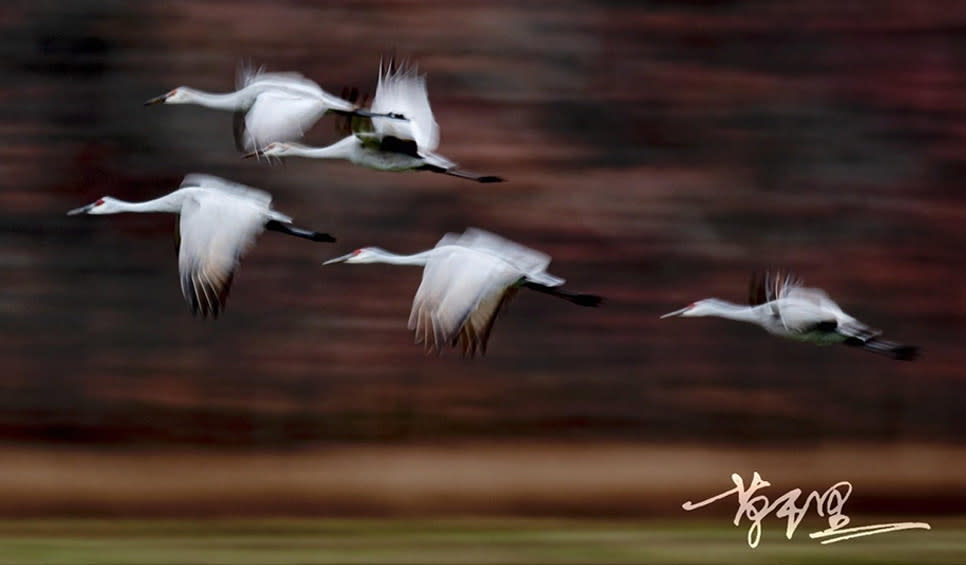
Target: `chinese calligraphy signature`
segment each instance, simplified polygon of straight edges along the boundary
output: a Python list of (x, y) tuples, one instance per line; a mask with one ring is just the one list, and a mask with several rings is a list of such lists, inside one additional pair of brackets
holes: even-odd
[(776, 518), (787, 519), (786, 538), (790, 540), (809, 508), (814, 508), (819, 517), (827, 517), (830, 526), (826, 529), (808, 534), (813, 539), (822, 539), (822, 545), (860, 537), (910, 529), (930, 529), (930, 525), (923, 522), (888, 523), (845, 528), (851, 520), (844, 512), (844, 505), (853, 491), (851, 483), (843, 481), (836, 483), (822, 493), (813, 490), (799, 505), (802, 489), (792, 489), (772, 501), (764, 494), (759, 494), (758, 490), (771, 486), (769, 482), (762, 479), (758, 472), (754, 472), (751, 482), (746, 487), (741, 476), (736, 473), (730, 476), (736, 487), (699, 502), (686, 501), (682, 506), (685, 511), (695, 510), (732, 495), (737, 496), (738, 508), (732, 524), (739, 526), (743, 516), (750, 522), (747, 539), (750, 548), (756, 548), (760, 540), (762, 520), (774, 511)]

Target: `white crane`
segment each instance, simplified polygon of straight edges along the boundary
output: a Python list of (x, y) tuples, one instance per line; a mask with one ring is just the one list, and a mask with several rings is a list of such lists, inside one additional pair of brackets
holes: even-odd
[(379, 116), (368, 119), (354, 119), (350, 121), (351, 134), (334, 144), (324, 147), (308, 147), (297, 143), (275, 142), (263, 146), (261, 150), (250, 153), (245, 157), (263, 156), (274, 157), (294, 156), (320, 159), (343, 159), (364, 167), (385, 171), (427, 170), (485, 183), (502, 182), (502, 177), (481, 175), (458, 169), (457, 164), (436, 153), (439, 142), (439, 128), (429, 104), (425, 75), (419, 75), (414, 67), (395, 66), (390, 61), (385, 70), (380, 66), (377, 88), (371, 107), (371, 112), (380, 115), (405, 116), (409, 120), (394, 120)]
[[(174, 89), (165, 94), (146, 101), (144, 105), (163, 104), (195, 104), (216, 109), (234, 111), (234, 134), (236, 147), (239, 151), (250, 152), (273, 142), (297, 140), (327, 112), (370, 117), (376, 114), (358, 108), (355, 104), (326, 92), (314, 82), (297, 73), (291, 72), (266, 72), (261, 68), (255, 70), (245, 67), (239, 67), (236, 83), (236, 91), (227, 93), (210, 93), (183, 86)], [(386, 120), (402, 120), (402, 116), (386, 116)]]
[(478, 350), (483, 355), (495, 319), (500, 310), (522, 287), (559, 297), (581, 306), (596, 307), (602, 302), (601, 296), (570, 293), (559, 288), (566, 281), (545, 272), (551, 260), (548, 255), (479, 229), (469, 228), (462, 234), (447, 233), (433, 249), (412, 255), (397, 255), (376, 247), (361, 248), (343, 256), (325, 261), (325, 265), (339, 262), (354, 263), (381, 263), (424, 266), (422, 281), (416, 293), (407, 328), (415, 331), (415, 343), (425, 343), (426, 351), (438, 353), (445, 345), (460, 346), (463, 355), (473, 356)]
[(695, 302), (684, 308), (661, 316), (665, 318), (675, 316), (691, 317), (714, 316), (757, 324), (774, 335), (820, 345), (843, 344), (890, 356), (897, 360), (914, 360), (918, 354), (918, 347), (903, 345), (880, 339), (881, 331), (873, 329), (844, 312), (825, 292), (819, 289), (803, 287), (800, 280), (788, 274), (766, 272), (752, 277), (749, 306), (739, 305), (715, 298), (709, 298)]
[(240, 257), (262, 231), (266, 229), (319, 242), (334, 242), (335, 238), (328, 234), (305, 230), (289, 226), (293, 219), (270, 208), (271, 197), (268, 193), (214, 176), (199, 174), (188, 174), (178, 189), (165, 196), (145, 202), (127, 202), (105, 196), (88, 205), (69, 211), (67, 215), (88, 214), (112, 214), (126, 212), (167, 212), (181, 215), (179, 229), (175, 232), (177, 243), (182, 292), (195, 314), (217, 316), (224, 308)]

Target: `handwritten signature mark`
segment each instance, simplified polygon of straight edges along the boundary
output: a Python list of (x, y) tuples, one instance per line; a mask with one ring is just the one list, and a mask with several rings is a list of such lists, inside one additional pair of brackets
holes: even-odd
[(828, 518), (829, 528), (808, 534), (811, 539), (822, 539), (821, 544), (828, 544), (859, 537), (910, 529), (932, 529), (927, 522), (908, 522), (881, 524), (844, 528), (851, 520), (844, 512), (844, 506), (853, 490), (851, 483), (844, 481), (834, 484), (821, 494), (816, 491), (809, 493), (802, 505), (797, 506), (802, 493), (801, 489), (793, 489), (772, 501), (764, 494), (755, 494), (758, 490), (771, 486), (770, 482), (763, 480), (758, 472), (754, 472), (751, 482), (746, 489), (742, 477), (736, 473), (730, 476), (736, 487), (697, 503), (687, 501), (681, 507), (686, 511), (695, 510), (735, 494), (739, 503), (733, 522), (738, 527), (743, 516), (750, 521), (747, 539), (750, 548), (756, 548), (760, 540), (762, 520), (774, 511), (777, 518), (787, 518), (786, 538), (790, 539), (813, 502), (815, 511), (819, 516)]

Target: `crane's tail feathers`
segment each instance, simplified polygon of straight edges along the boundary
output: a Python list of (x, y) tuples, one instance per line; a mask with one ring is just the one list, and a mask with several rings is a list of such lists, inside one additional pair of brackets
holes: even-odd
[(915, 346), (905, 345), (875, 338), (864, 341), (856, 338), (850, 338), (843, 343), (850, 346), (860, 347), (868, 351), (888, 356), (895, 360), (908, 361), (912, 361), (919, 357), (919, 348)]

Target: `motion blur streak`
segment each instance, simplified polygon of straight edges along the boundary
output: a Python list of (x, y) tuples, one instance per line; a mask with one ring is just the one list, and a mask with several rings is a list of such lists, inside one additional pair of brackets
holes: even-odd
[[(919, 455), (922, 441), (962, 458), (965, 296), (966, 207), (964, 201), (966, 36), (953, 24), (966, 16), (964, 4), (941, 2), (581, 2), (122, 2), (81, 1), (68, 3), (8, 2), (0, 13), (4, 67), (0, 89), (0, 286), (0, 440), (41, 450), (26, 459), (38, 473), (73, 467), (57, 450), (67, 443), (110, 469), (112, 456), (147, 466), (156, 447), (165, 461), (136, 471), (158, 478), (197, 448), (235, 450), (238, 472), (283, 449), (497, 443), (510, 450), (553, 440), (574, 446), (558, 464), (565, 468), (603, 444), (653, 445), (778, 447), (820, 456), (823, 445), (856, 442), (870, 446), (869, 458), (826, 479), (852, 481), (860, 492), (889, 492), (859, 475), (883, 462), (926, 492), (949, 472), (944, 461)], [(380, 57), (396, 51), (426, 72), (447, 158), (509, 180), (483, 186), (440, 175), (377, 173), (346, 163), (291, 159), (283, 167), (239, 158), (232, 145), (230, 114), (195, 107), (145, 108), (141, 102), (180, 83), (215, 92), (230, 91), (238, 62), (299, 71), (333, 93), (351, 85), (371, 94)], [(512, 302), (494, 328), (487, 358), (466, 362), (452, 354), (426, 359), (404, 325), (421, 273), (389, 267), (321, 269), (322, 260), (367, 244), (416, 251), (468, 226), (478, 226), (552, 255), (555, 274), (608, 299), (601, 309), (561, 308), (551, 296)], [(106, 194), (137, 202), (171, 190), (187, 171), (203, 171), (266, 189), (299, 225), (322, 226), (340, 239), (324, 250), (265, 236), (244, 260), (228, 308), (215, 323), (191, 318), (179, 296), (170, 216), (127, 215), (108, 222), (78, 221), (63, 211)], [(771, 267), (788, 267), (827, 291), (859, 318), (923, 349), (921, 361), (903, 364), (843, 348), (820, 348), (772, 339), (758, 328), (707, 319), (674, 325), (657, 317), (701, 295), (741, 301), (751, 271)], [(593, 512), (633, 485), (647, 464), (615, 461), (613, 490), (539, 502), (556, 511)], [(103, 509), (100, 500), (60, 491), (36, 491), (34, 510)], [(960, 481), (920, 498), (941, 511), (966, 493)], [(303, 140), (321, 147), (340, 137), (326, 117)], [(318, 497), (311, 513), (342, 506), (364, 512), (369, 502)], [(878, 510), (926, 515), (930, 508), (882, 498)], [(740, 458), (708, 469), (710, 478), (759, 466)], [(484, 456), (464, 468), (500, 477)], [(496, 510), (530, 509), (489, 494)], [(761, 468), (783, 484), (813, 486)], [(464, 492), (460, 474), (451, 474), (452, 492)]]

